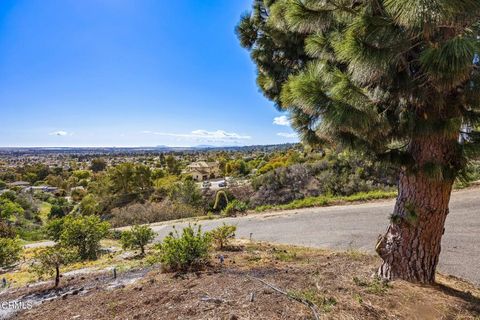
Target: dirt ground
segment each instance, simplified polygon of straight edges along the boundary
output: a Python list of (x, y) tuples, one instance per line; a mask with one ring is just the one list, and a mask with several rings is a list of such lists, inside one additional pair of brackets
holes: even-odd
[[(19, 313), (13, 319), (57, 320), (64, 319), (123, 319), (314, 319), (312, 307), (322, 319), (480, 319), (480, 290), (462, 280), (451, 277), (438, 276), (438, 284), (433, 286), (414, 285), (401, 281), (396, 281), (386, 284), (371, 277), (379, 263), (378, 258), (355, 251), (334, 252), (296, 247), (244, 242), (237, 242), (235, 251), (225, 251), (212, 255), (212, 265), (197, 273), (181, 274), (162, 273), (157, 266), (135, 283), (112, 286), (106, 279), (110, 275), (105, 275), (63, 279), (63, 294), (58, 298), (44, 302), (30, 310)], [(46, 289), (45, 285), (40, 287), (19, 289), (9, 295), (10, 299)], [(223, 255), (226, 261), (221, 265), (218, 256)], [(269, 285), (281, 290), (284, 294), (278, 292)]]

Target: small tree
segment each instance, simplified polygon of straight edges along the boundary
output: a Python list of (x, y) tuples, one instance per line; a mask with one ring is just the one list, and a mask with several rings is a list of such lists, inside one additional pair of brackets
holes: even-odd
[(106, 161), (102, 158), (96, 158), (92, 160), (90, 168), (93, 172), (97, 172), (104, 171), (107, 165)]
[(205, 264), (208, 258), (208, 254), (211, 243), (211, 237), (209, 233), (202, 233), (200, 225), (195, 228), (195, 226), (189, 225), (188, 227), (184, 228), (181, 235), (179, 233), (176, 229), (167, 236), (159, 246), (160, 252), (160, 260), (164, 269), (171, 271), (185, 271), (197, 268)]
[(178, 202), (189, 205), (195, 207), (200, 206), (202, 201), (202, 194), (200, 189), (194, 181), (190, 179), (183, 180), (185, 181), (175, 183), (172, 187), (170, 191), (169, 198), (173, 201)]
[(147, 226), (142, 226), (136, 225), (131, 228), (131, 230), (122, 232), (121, 238), (121, 242), (124, 249), (129, 249), (127, 248), (136, 249), (140, 249), (142, 257), (145, 253), (145, 246), (153, 241), (155, 237), (155, 232), (151, 228)]
[(167, 167), (169, 173), (173, 175), (179, 175), (181, 172), (180, 166), (180, 162), (173, 156), (172, 155), (168, 155), (165, 159)]
[(108, 222), (102, 222), (100, 218), (96, 216), (72, 216), (70, 215), (64, 218), (63, 225), (60, 237), (60, 243), (68, 248), (73, 248), (77, 250), (80, 259), (85, 260), (91, 259), (93, 260), (97, 258), (100, 247), (100, 240), (107, 236), (110, 226)]
[(235, 238), (236, 226), (223, 223), (223, 225), (214, 229), (210, 232), (211, 237), (217, 248), (218, 249), (222, 250), (226, 246), (228, 245), (230, 239), (231, 239)]
[(11, 267), (14, 263), (18, 261), (20, 257), (20, 253), (22, 252), (22, 247), (18, 239), (6, 238), (0, 238), (0, 268), (6, 268)]
[(56, 246), (43, 249), (37, 252), (34, 257), (35, 262), (31, 269), (41, 277), (45, 275), (51, 276), (55, 275), (55, 288), (58, 287), (60, 279), (60, 268), (68, 263), (73, 262), (76, 258), (76, 252), (57, 245)]

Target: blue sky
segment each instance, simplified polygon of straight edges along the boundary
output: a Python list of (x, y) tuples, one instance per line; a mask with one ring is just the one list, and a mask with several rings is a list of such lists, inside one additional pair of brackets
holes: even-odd
[(296, 140), (285, 115), (280, 113), (259, 92), (255, 84), (255, 69), (246, 51), (240, 47), (234, 33), (234, 28), (241, 14), (250, 8), (251, 0), (37, 0), (0, 0), (0, 107), (1, 113), (0, 146), (131, 146), (247, 145), (292, 142)]

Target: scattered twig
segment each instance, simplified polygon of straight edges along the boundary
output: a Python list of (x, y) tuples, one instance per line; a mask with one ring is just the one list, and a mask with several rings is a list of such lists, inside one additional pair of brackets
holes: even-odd
[(246, 275), (250, 278), (250, 279), (259, 281), (260, 282), (269, 287), (275, 291), (288, 297), (288, 298), (303, 304), (310, 308), (316, 320), (320, 320), (320, 317), (318, 312), (318, 308), (312, 301), (292, 295), (285, 291), (269, 283), (262, 279), (255, 277)]
[(227, 302), (226, 301), (226, 300), (219, 298), (212, 297), (206, 296), (205, 296), (200, 299), (203, 302), (212, 302), (218, 304)]

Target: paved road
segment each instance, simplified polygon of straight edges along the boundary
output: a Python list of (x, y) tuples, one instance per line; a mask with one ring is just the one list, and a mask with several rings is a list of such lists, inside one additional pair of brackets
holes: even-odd
[[(378, 235), (384, 232), (388, 224), (388, 217), (393, 208), (394, 200), (383, 201), (352, 205), (302, 209), (250, 215), (240, 217), (200, 221), (205, 230), (210, 230), (220, 225), (224, 222), (237, 225), (237, 237), (248, 238), (252, 232), (252, 239), (279, 243), (300, 245), (323, 248), (340, 249), (356, 248), (374, 254), (374, 247)], [(480, 286), (480, 188), (453, 192), (450, 207), (450, 213), (447, 219), (445, 232), (442, 242), (442, 251), (439, 264), (439, 270), (444, 273), (462, 277)], [(160, 240), (172, 230), (172, 223), (167, 222), (151, 225), (158, 234), (157, 240)], [(35, 247), (53, 245), (53, 242), (40, 242), (27, 245), (27, 247)], [(179, 230), (188, 223), (175, 223)]]
[[(252, 215), (235, 218), (201, 221), (205, 230), (209, 230), (225, 222), (237, 225), (237, 237), (248, 238), (252, 232), (253, 239), (288, 244), (292, 244), (323, 248), (342, 249), (356, 248), (373, 253), (377, 236), (385, 231), (388, 223), (388, 217), (393, 209), (394, 200), (353, 205), (303, 209)], [(454, 192), (450, 205), (450, 213), (447, 219), (445, 232), (442, 243), (442, 251), (438, 268), (441, 272), (461, 277), (480, 285), (480, 188)], [(171, 231), (171, 224), (166, 223), (152, 226), (159, 235), (158, 241)], [(177, 228), (183, 227), (186, 223), (178, 223)]]

